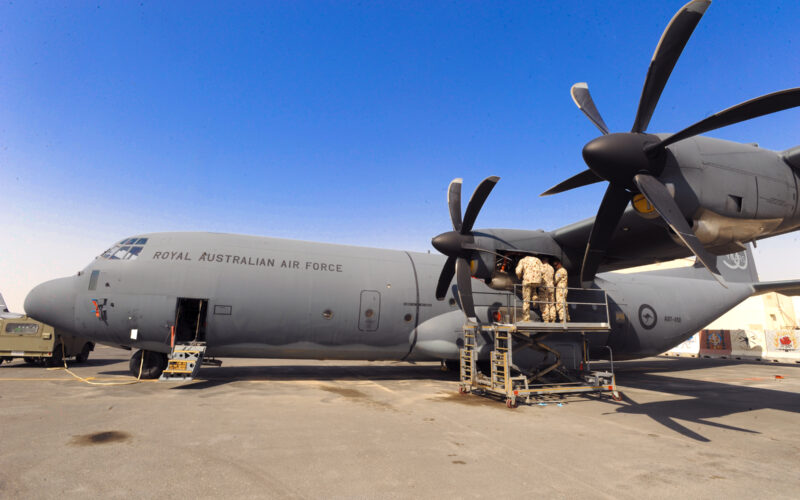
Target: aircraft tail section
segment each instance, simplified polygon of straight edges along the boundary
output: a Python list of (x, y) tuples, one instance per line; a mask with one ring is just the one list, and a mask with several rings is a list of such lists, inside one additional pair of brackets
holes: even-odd
[[(759, 281), (751, 244), (747, 244), (746, 249), (742, 251), (716, 257), (716, 262), (717, 268), (726, 282), (741, 283), (758, 283)], [(693, 266), (696, 268), (705, 268), (702, 264), (698, 262)]]
[(9, 312), (9, 311), (3, 298), (2, 293), (0, 293), (0, 313), (5, 312)]

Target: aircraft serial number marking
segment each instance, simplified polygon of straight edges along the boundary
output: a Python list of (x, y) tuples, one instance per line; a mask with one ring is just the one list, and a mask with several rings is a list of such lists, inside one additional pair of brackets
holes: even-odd
[[(335, 263), (308, 261), (303, 262), (296, 260), (288, 260), (284, 259), (278, 264), (275, 258), (268, 258), (228, 254), (203, 252), (197, 260), (203, 262), (211, 262), (266, 267), (276, 267), (290, 269), (301, 269), (317, 271), (334, 272), (340, 273), (343, 272), (343, 265)], [(188, 251), (157, 251), (152, 255), (154, 260), (190, 261), (194, 260)]]

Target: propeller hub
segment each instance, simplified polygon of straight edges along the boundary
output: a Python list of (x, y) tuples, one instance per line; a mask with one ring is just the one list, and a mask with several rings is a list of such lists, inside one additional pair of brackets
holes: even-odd
[(450, 231), (437, 236), (432, 239), (432, 244), (436, 250), (449, 257), (464, 256), (465, 252), (463, 245), (465, 242), (465, 236), (455, 231)]
[(650, 134), (628, 133), (616, 133), (598, 137), (586, 144), (582, 151), (584, 159), (588, 167), (598, 176), (616, 185), (630, 189), (635, 190), (632, 180), (634, 175), (644, 172), (657, 176), (663, 168), (663, 162), (657, 158), (653, 159), (649, 158), (644, 150), (646, 145), (658, 141), (658, 137)]

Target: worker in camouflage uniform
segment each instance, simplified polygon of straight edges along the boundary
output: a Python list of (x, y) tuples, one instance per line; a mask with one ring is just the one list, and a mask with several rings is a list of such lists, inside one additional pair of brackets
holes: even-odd
[(542, 315), (543, 322), (555, 322), (556, 316), (554, 301), (554, 268), (550, 265), (547, 257), (542, 257), (542, 283), (538, 290), (538, 296), (540, 300), (539, 304)]
[(537, 257), (531, 256), (526, 256), (520, 260), (516, 268), (516, 276), (522, 280), (523, 308), (523, 316), (522, 321), (530, 321), (530, 304), (538, 300), (537, 293), (537, 288), (541, 285), (542, 279), (542, 266), (541, 262)]
[[(566, 305), (567, 291), (567, 285), (568, 277), (566, 269), (562, 267), (560, 260), (554, 258), (554, 264), (555, 272), (554, 276), (555, 296), (555, 312), (557, 312), (558, 319), (560, 322), (569, 321), (568, 311)], [(553, 316), (553, 320), (555, 320), (555, 313)]]

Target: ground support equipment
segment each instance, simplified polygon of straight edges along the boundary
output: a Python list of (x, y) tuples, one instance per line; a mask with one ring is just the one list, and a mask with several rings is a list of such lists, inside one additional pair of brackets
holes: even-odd
[[(544, 396), (585, 393), (610, 393), (615, 399), (619, 398), (612, 361), (609, 370), (590, 370), (591, 362), (586, 354), (585, 340), (580, 372), (568, 374), (562, 370), (558, 370), (561, 365), (560, 354), (549, 347), (537, 338), (537, 333), (520, 329), (513, 324), (489, 324), (485, 325), (468, 324), (464, 326), (464, 346), (460, 351), (460, 393), (471, 393), (504, 399), (508, 407), (512, 408), (517, 406), (520, 399), (529, 404), (535, 398)], [(548, 351), (555, 354), (555, 361), (550, 365), (542, 368), (534, 373), (526, 373), (514, 365), (513, 358), (514, 350), (530, 347)], [(490, 353), (490, 368), (488, 377), (477, 370), (477, 355), (475, 341), (477, 335), (489, 336), (493, 341), (493, 349)], [(564, 380), (555, 382), (556, 375)]]
[(203, 361), (206, 348), (206, 344), (202, 342), (195, 342), (187, 344), (176, 344), (172, 350), (168, 357), (168, 364), (158, 379), (162, 381), (184, 381), (191, 380), (196, 376)]

